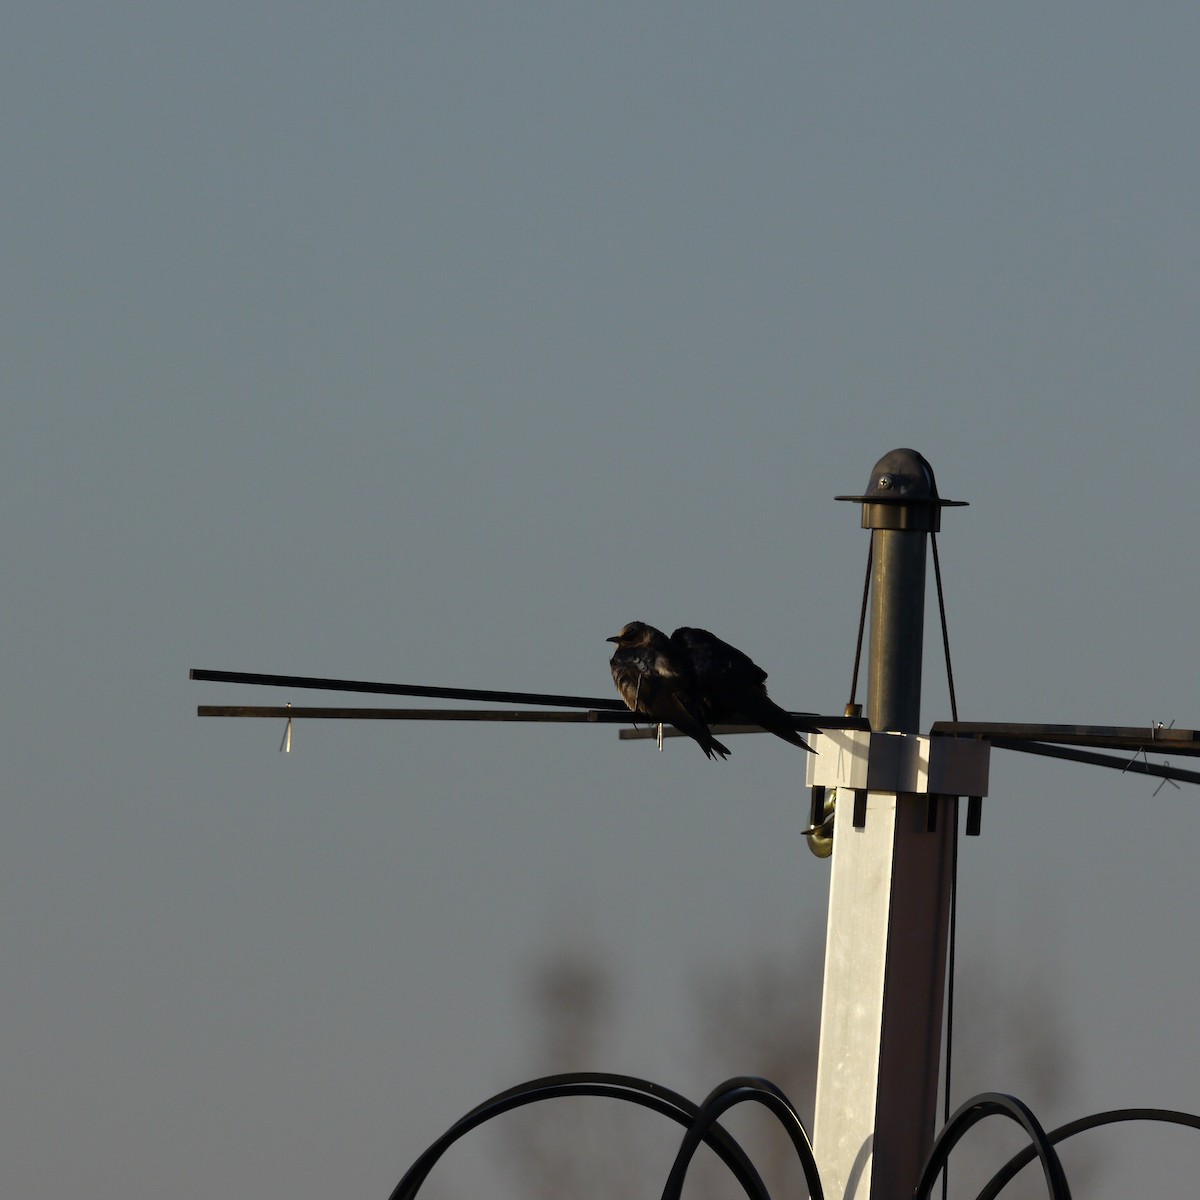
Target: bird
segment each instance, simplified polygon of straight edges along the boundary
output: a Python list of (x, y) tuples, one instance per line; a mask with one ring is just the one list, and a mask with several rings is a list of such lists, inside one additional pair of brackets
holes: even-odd
[(679, 627), (668, 637), (656, 628), (636, 620), (608, 639), (619, 647), (609, 661), (614, 681), (629, 710), (642, 713), (661, 724), (668, 723), (698, 742), (709, 758), (728, 756), (729, 750), (711, 735), (711, 724), (755, 725), (810, 753), (813, 748), (797, 733), (794, 719), (768, 697), (765, 684), (768, 674), (744, 653), (703, 628)]
[(658, 629), (638, 620), (625, 625), (618, 634), (607, 639), (617, 647), (610, 660), (612, 676), (618, 691), (631, 711), (643, 714), (658, 724), (668, 723), (698, 743), (709, 759), (728, 757), (730, 752), (710, 731), (687, 652)]
[(707, 724), (741, 724), (756, 725), (793, 745), (810, 752), (812, 748), (796, 731), (796, 723), (787, 712), (769, 698), (765, 685), (768, 674), (744, 653), (706, 630), (692, 627), (680, 627), (671, 634), (669, 642), (684, 654), (690, 667), (693, 690), (699, 695), (701, 711)]

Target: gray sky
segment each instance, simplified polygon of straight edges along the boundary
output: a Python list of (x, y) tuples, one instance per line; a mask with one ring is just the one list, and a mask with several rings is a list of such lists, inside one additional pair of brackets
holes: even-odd
[[(188, 683), (189, 666), (609, 694), (606, 637), (627, 620), (709, 626), (766, 665), (778, 701), (833, 712), (847, 699), (866, 538), (856, 509), (831, 497), (861, 489), (880, 454), (910, 444), (932, 460), (944, 495), (972, 502), (947, 514), (941, 544), (963, 719), (1195, 724), (1200, 236), (1198, 14), (1194, 4), (823, 5), (557, 4), (232, 5), (10, 4), (0, 20), (3, 302), (4, 693), (2, 702), (0, 1182), (13, 1197), (385, 1196), (413, 1157), (463, 1111), (531, 1071), (522, 979), (542, 946), (588, 937), (626, 984), (621, 1045), (599, 1069), (630, 1071), (700, 1098), (716, 1080), (696, 1069), (677, 1019), (695, 969), (754, 951), (783, 953), (823, 924), (827, 868), (803, 850), (803, 756), (774, 739), (741, 738), (724, 765), (677, 741), (662, 754), (594, 728), (300, 725), (285, 757), (277, 723), (198, 721), (197, 703), (307, 703), (313, 696)], [(964, 846), (960, 936), (978, 986), (1037, 984), (1067, 1016), (1079, 1073), (1048, 1125), (1121, 1104), (1198, 1108), (1196, 795), (1109, 772), (995, 753), (984, 838)], [(1098, 1200), (1195, 1168), (1194, 1143), (1149, 1132), (1115, 1134)], [(925, 723), (949, 714), (935, 641), (926, 667)], [(468, 1150), (445, 1171), (447, 1193), (487, 1177)], [(1024, 1094), (1019, 1076), (962, 1083)]]

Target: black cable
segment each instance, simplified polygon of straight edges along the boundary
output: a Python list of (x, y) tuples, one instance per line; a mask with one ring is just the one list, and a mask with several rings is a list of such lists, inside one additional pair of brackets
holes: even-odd
[[(1141, 1108), (1128, 1108), (1098, 1113), (1066, 1124), (1048, 1133), (1047, 1137), (1053, 1145), (1077, 1134), (1105, 1125), (1129, 1121), (1147, 1121), (1181, 1125), (1200, 1130), (1200, 1116), (1173, 1110)], [(1029, 1146), (1016, 1155), (997, 1172), (980, 1193), (977, 1200), (993, 1200), (1020, 1170), (1037, 1156), (1036, 1148)]]
[(382, 682), (199, 669), (191, 669), (189, 675), (190, 680), (335, 691), (498, 702), (508, 704), (515, 703), (614, 711), (627, 711), (623, 701), (609, 698), (420, 685), (396, 684)]
[(923, 1168), (913, 1196), (914, 1200), (928, 1200), (937, 1175), (943, 1171), (950, 1152), (967, 1131), (980, 1121), (992, 1115), (1005, 1116), (1024, 1127), (1033, 1147), (1033, 1156), (1041, 1160), (1051, 1200), (1071, 1200), (1071, 1194), (1061, 1163), (1050, 1139), (1028, 1106), (1015, 1097), (1001, 1093), (983, 1093), (964, 1103), (955, 1113), (938, 1136)]
[[(998, 737), (990, 739), (993, 747), (1106, 767), (1119, 770), (1123, 773), (1146, 775), (1174, 782), (1200, 783), (1200, 772), (1178, 768), (1164, 761), (1162, 765), (1151, 763), (1147, 760), (1131, 759), (1097, 753), (1067, 746), (1051, 745), (1041, 742), (1023, 740), (1019, 741)], [(1166, 753), (1180, 753), (1172, 747)]]
[(695, 1152), (709, 1129), (714, 1127), (718, 1117), (728, 1109), (747, 1100), (754, 1100), (766, 1106), (780, 1121), (792, 1142), (801, 1164), (811, 1200), (824, 1200), (824, 1194), (811, 1142), (798, 1113), (781, 1089), (769, 1081), (756, 1077), (736, 1077), (726, 1081), (713, 1090), (701, 1105), (681, 1144), (662, 1194), (662, 1200), (680, 1200), (687, 1172)]
[[(669, 1117), (690, 1129), (701, 1115), (701, 1109), (681, 1096), (657, 1085), (634, 1077), (602, 1073), (571, 1073), (540, 1078), (506, 1090), (477, 1106), (461, 1118), (418, 1157), (391, 1193), (391, 1200), (413, 1200), (432, 1169), (449, 1147), (473, 1129), (496, 1116), (527, 1104), (564, 1096), (598, 1096), (630, 1101)], [(740, 1145), (720, 1125), (710, 1124), (700, 1137), (727, 1165), (751, 1200), (770, 1200), (764, 1183)]]

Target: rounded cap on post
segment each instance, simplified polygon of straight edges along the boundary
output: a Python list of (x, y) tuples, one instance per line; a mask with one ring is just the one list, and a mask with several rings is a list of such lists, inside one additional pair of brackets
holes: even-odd
[(967, 502), (941, 499), (938, 493), (934, 473), (927, 460), (914, 449), (900, 448), (885, 454), (874, 467), (866, 493), (862, 495), (840, 495), (835, 500), (857, 502), (863, 504), (862, 527), (933, 532), (940, 530), (940, 509), (949, 506), (965, 506)]

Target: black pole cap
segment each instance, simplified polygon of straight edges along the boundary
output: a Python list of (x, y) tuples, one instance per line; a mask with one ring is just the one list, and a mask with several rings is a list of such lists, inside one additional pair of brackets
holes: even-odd
[(943, 499), (939, 496), (933, 471), (927, 460), (917, 451), (901, 447), (884, 455), (874, 466), (866, 494), (836, 496), (835, 500), (857, 502), (863, 504), (862, 527), (936, 532), (940, 527), (940, 509), (951, 506), (966, 506), (967, 502)]

